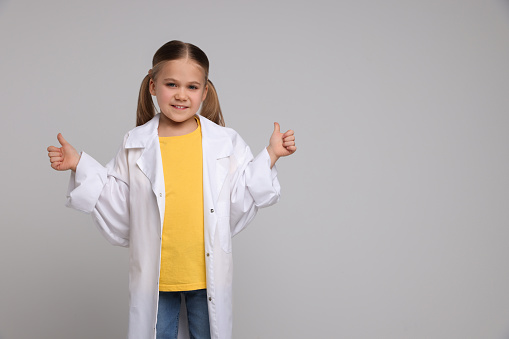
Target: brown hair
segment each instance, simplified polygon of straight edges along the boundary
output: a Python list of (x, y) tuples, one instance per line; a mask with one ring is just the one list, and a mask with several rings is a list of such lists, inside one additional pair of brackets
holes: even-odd
[(205, 53), (199, 48), (192, 44), (174, 40), (165, 44), (158, 49), (153, 57), (152, 66), (152, 71), (146, 75), (141, 84), (138, 101), (136, 126), (142, 125), (152, 119), (155, 114), (155, 107), (149, 90), (150, 78), (155, 79), (163, 64), (167, 61), (176, 60), (184, 58), (188, 58), (194, 61), (201, 66), (205, 74), (205, 80), (208, 86), (208, 91), (205, 99), (202, 104), (200, 114), (219, 125), (225, 126), (224, 120), (222, 114), (216, 89), (212, 83), (208, 78), (209, 68), (209, 62)]

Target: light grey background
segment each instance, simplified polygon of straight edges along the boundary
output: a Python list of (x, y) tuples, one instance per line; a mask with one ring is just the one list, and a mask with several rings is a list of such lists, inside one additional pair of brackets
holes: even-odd
[(257, 153), (267, 144), (274, 121), (295, 130), (299, 149), (295, 155), (277, 163), (283, 193), (280, 203), (261, 212), (247, 230), (235, 238), (235, 307), (234, 338), (509, 338), (509, 2), (501, 0), (361, 1), (102, 1), (26, 1), (0, 1), (0, 88), (2, 176), (0, 247), (0, 339), (33, 338), (124, 338), (127, 330), (127, 250), (108, 245), (95, 228), (90, 217), (64, 207), (68, 173), (57, 173), (50, 168), (45, 147), (55, 143), (59, 131), (78, 149), (87, 151), (104, 164), (114, 156), (124, 133), (134, 126), (137, 91), (158, 46), (177, 38), (200, 46), (211, 60), (211, 78), (217, 86), (227, 125), (237, 130)]

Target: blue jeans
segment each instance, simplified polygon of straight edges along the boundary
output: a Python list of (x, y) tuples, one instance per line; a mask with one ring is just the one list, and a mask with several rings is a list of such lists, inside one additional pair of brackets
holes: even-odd
[(181, 294), (183, 294), (185, 299), (187, 311), (189, 330), (191, 339), (210, 339), (210, 332), (208, 310), (207, 294), (206, 289), (178, 292), (159, 292), (159, 298), (156, 331), (156, 339), (177, 339), (181, 299)]

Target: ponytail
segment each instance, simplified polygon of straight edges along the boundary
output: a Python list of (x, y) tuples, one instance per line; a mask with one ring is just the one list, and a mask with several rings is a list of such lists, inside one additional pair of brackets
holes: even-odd
[(202, 104), (200, 115), (201, 115), (210, 120), (221, 126), (225, 126), (224, 119), (221, 110), (218, 97), (217, 92), (213, 84), (210, 80), (207, 80), (208, 84), (208, 90), (207, 95), (205, 99)]
[(155, 114), (155, 108), (149, 89), (149, 87), (151, 76), (150, 74), (147, 74), (143, 80), (140, 87), (138, 102), (137, 110), (136, 127), (144, 124), (153, 118)]

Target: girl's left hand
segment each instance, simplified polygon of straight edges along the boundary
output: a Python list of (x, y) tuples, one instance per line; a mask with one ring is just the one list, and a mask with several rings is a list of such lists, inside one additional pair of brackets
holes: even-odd
[(279, 157), (286, 156), (293, 154), (297, 149), (295, 145), (295, 138), (293, 130), (289, 130), (284, 133), (280, 133), (280, 126), (276, 121), (274, 124), (274, 129), (273, 133), (270, 138), (269, 145), (267, 148), (267, 150), (271, 158), (271, 168), (279, 158)]

